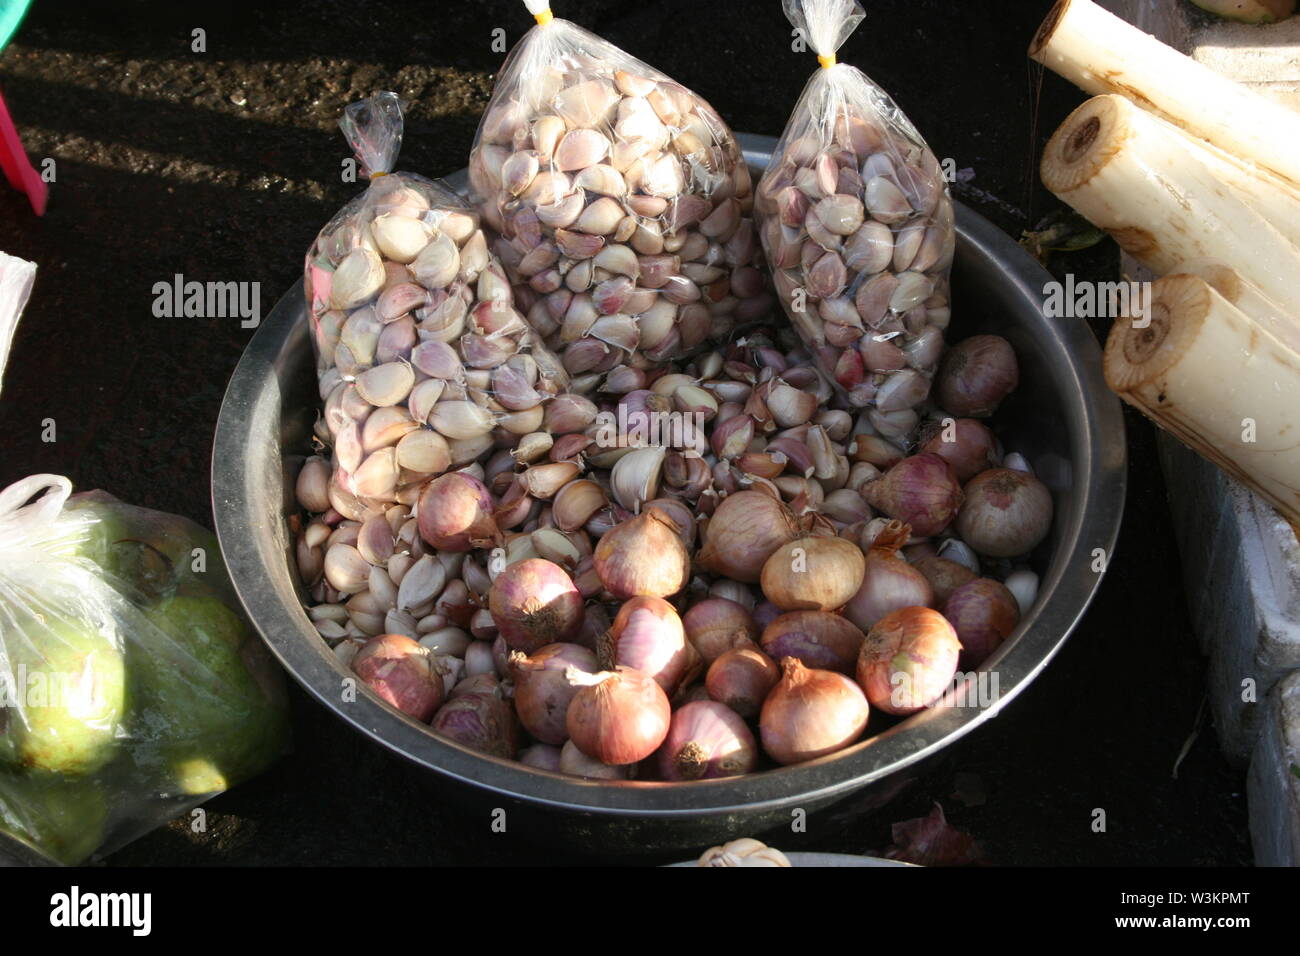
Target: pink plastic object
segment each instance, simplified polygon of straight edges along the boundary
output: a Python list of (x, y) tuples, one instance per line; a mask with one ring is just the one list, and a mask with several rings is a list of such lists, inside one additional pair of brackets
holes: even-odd
[(13, 187), (26, 193), (33, 209), (38, 216), (43, 216), (47, 202), (47, 185), (32, 165), (25, 152), (2, 96), (0, 96), (0, 166), (9, 182)]

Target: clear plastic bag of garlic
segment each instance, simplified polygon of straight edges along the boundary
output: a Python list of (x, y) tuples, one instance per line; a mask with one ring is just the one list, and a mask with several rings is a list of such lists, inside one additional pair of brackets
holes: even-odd
[(756, 191), (755, 214), (779, 300), (822, 371), (834, 381), (852, 407), (868, 409), (868, 418), (881, 435), (892, 438), (911, 437), (939, 361), (950, 314), (948, 277), (955, 244), (953, 209), (939, 164), (913, 125), (882, 89), (855, 67), (836, 62), (836, 52), (865, 15), (854, 0), (783, 0), (784, 9), (822, 63), (805, 88)]
[(567, 389), (568, 374), (516, 308), (504, 269), (490, 251), (476, 212), (446, 185), (392, 169), (402, 138), (402, 111), (397, 94), (384, 92), (349, 106), (340, 124), (371, 183), (326, 225), (306, 257), (305, 280), (324, 412), (316, 436), (332, 450), (327, 504), (355, 521), (396, 502), (413, 504), (421, 486), (432, 477), (474, 461), (498, 443), (509, 444), (541, 427), (547, 399)]
[(731, 130), (704, 99), (606, 41), (551, 14), (545, 0), (525, 0), (538, 22), (509, 54), (479, 128), (470, 162), (470, 182), (485, 223), (500, 236), (493, 247), (510, 275), (520, 307), (562, 360), (580, 393), (594, 389), (601, 374), (621, 365), (642, 368), (692, 352), (708, 340), (723, 341), (735, 326), (764, 317), (773, 302), (760, 267), (762, 253), (751, 216), (752, 180)]

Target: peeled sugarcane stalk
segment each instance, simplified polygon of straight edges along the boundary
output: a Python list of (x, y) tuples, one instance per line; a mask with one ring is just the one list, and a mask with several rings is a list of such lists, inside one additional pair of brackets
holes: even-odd
[(1224, 77), (1139, 30), (1089, 0), (1058, 0), (1031, 43), (1028, 55), (1091, 94), (1116, 93), (1243, 160), (1269, 169), (1300, 187), (1300, 115)]
[(1300, 353), (1300, 321), (1288, 314), (1275, 302), (1267, 297), (1256, 287), (1242, 278), (1234, 267), (1216, 260), (1200, 259), (1180, 263), (1170, 274), (1186, 274), (1198, 276), (1235, 307), (1268, 330), (1289, 347)]
[(1300, 315), (1300, 249), (1178, 142), (1159, 135), (1160, 127), (1121, 96), (1096, 96), (1074, 112), (1048, 142), (1041, 166), (1043, 185), (1096, 225), (1108, 231), (1124, 249), (1157, 274), (1168, 275), (1184, 262), (1206, 258), (1230, 265), (1241, 277), (1292, 317)]
[(1107, 383), (1119, 396), (1197, 452), (1259, 492), (1292, 523), (1300, 522), (1300, 410), (1295, 401), (1300, 392), (1300, 354), (1225, 300), (1198, 276), (1172, 275), (1154, 282), (1149, 320), (1123, 316), (1115, 322), (1106, 345), (1104, 367)]

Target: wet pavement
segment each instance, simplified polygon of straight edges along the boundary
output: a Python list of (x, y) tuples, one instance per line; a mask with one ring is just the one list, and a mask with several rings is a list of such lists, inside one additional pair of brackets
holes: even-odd
[[(411, 101), (401, 167), (436, 177), (462, 167), (502, 54), (492, 48), (498, 27), (512, 44), (531, 23), (518, 0), (448, 3), (326, 1), (227, 3), (216, 14), (169, 2), (41, 0), (0, 61), (0, 86), (34, 160), (55, 159), (49, 213), (37, 221), (18, 194), (0, 189), (0, 249), (40, 263), (37, 288), (16, 336), (0, 405), (0, 485), (37, 471), (67, 474), (80, 489), (100, 487), (137, 504), (184, 514), (211, 526), (208, 474), (212, 430), (228, 378), (251, 334), (237, 319), (160, 319), (153, 316), (153, 284), (172, 278), (260, 282), (263, 315), (299, 275), (304, 252), (323, 223), (357, 188), (340, 181), (346, 146), (335, 124), (344, 105), (379, 89), (395, 89)], [(1206, 725), (1173, 776), (1174, 761), (1197, 725), (1205, 667), (1192, 638), (1150, 426), (1128, 411), (1130, 480), (1126, 525), (1100, 594), (1059, 658), (1004, 713), (961, 742), (930, 781), (879, 814), (792, 838), (785, 848), (864, 853), (889, 844), (889, 822), (921, 815), (938, 799), (952, 823), (975, 835), (992, 864), (1249, 864), (1243, 775), (1225, 764)], [(521, 833), (492, 834), (485, 814), (466, 814), (442, 802), (424, 777), (341, 724), (294, 687), (296, 751), (260, 779), (208, 803), (209, 830), (199, 836), (175, 822), (111, 856), (116, 864), (544, 864), (585, 859), (541, 847)], [(866, 21), (840, 53), (890, 91), (936, 151), (967, 171), (956, 195), (1014, 236), (1060, 205), (1037, 184), (1036, 159), (1043, 142), (1083, 94), (1032, 66), (1023, 53), (1049, 2), (873, 1)], [(778, 134), (816, 61), (790, 51), (790, 30), (775, 0), (704, 4), (691, 0), (572, 0), (555, 8), (705, 95), (736, 130)], [(1119, 256), (1110, 242), (1052, 264), (1081, 278), (1113, 279)], [(43, 421), (56, 420), (56, 442), (42, 441)], [(1107, 811), (1106, 832), (1092, 830), (1096, 808)], [(204, 30), (205, 52), (193, 51), (194, 29)]]

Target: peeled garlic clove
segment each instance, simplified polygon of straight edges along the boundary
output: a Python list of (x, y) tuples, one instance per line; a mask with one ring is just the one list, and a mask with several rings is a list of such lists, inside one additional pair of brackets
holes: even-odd
[(565, 461), (532, 466), (522, 473), (521, 478), (528, 495), (534, 498), (544, 500), (549, 499), (568, 483), (577, 477), (581, 470), (581, 466), (577, 462)]
[(929, 395), (930, 381), (913, 369), (904, 369), (890, 375), (878, 389), (875, 400), (877, 409), (883, 413), (908, 410), (921, 403)]
[(855, 298), (855, 305), (865, 325), (870, 328), (877, 328), (890, 309), (890, 303), (899, 284), (898, 278), (891, 273), (885, 272), (877, 275), (860, 286)]
[[(641, 188), (648, 195), (665, 199), (672, 199), (679, 196), (684, 191), (685, 185), (681, 165), (677, 157), (668, 152), (651, 161), (644, 169)], [(677, 226), (686, 225), (678, 222)]]
[(425, 374), (433, 378), (451, 381), (464, 381), (464, 368), (459, 356), (449, 344), (437, 341), (427, 341), (419, 344), (412, 350), (410, 358), (411, 364)]
[(594, 235), (610, 235), (615, 231), (624, 216), (623, 207), (615, 200), (608, 197), (601, 197), (586, 208), (578, 217), (574, 227), (577, 231)]
[(386, 274), (381, 258), (376, 252), (359, 246), (348, 253), (333, 274), (330, 292), (330, 304), (332, 309), (351, 310), (365, 304), (377, 295), (383, 287), (386, 280)]
[(574, 185), (579, 189), (609, 197), (621, 197), (628, 191), (623, 175), (611, 166), (606, 164), (587, 165), (574, 179)]
[(396, 461), (402, 468), (424, 475), (434, 475), (444, 473), (451, 465), (451, 453), (446, 440), (437, 432), (425, 428), (405, 434), (398, 442), (396, 448)]
[[(385, 566), (394, 553), (394, 536), (385, 516), (376, 515), (369, 518), (363, 523), (359, 533), (356, 548), (363, 558), (372, 565)], [(373, 591), (373, 579), (370, 587)]]
[(396, 489), (399, 475), (395, 449), (387, 446), (368, 455), (353, 474), (353, 492), (361, 498), (385, 499), (392, 496)]
[(542, 426), (544, 415), (544, 405), (539, 404), (531, 408), (501, 414), (498, 419), (498, 425), (503, 431), (513, 435), (526, 435), (535, 431)]
[(455, 279), (460, 268), (460, 254), (455, 242), (444, 233), (438, 233), (424, 248), (408, 267), (417, 281), (427, 289), (434, 290), (444, 288)]
[(837, 236), (851, 236), (862, 226), (864, 219), (864, 204), (854, 196), (835, 193), (817, 202), (815, 213), (818, 219), (825, 228)]
[(299, 503), (307, 512), (322, 513), (329, 509), (328, 487), (330, 470), (327, 462), (319, 456), (308, 457), (299, 472), (295, 487), (296, 496)]
[(412, 419), (407, 409), (399, 405), (394, 405), (377, 409), (368, 416), (362, 427), (361, 437), (363, 449), (367, 454), (384, 447), (396, 444), (403, 436), (419, 427)]
[(406, 571), (398, 588), (397, 608), (401, 610), (410, 610), (435, 600), (442, 591), (446, 581), (446, 568), (431, 555), (426, 554), (418, 560)]
[(552, 228), (572, 227), (583, 213), (585, 197), (581, 190), (576, 190), (569, 194), (558, 198), (552, 203), (543, 205), (539, 204), (535, 210), (537, 217), (542, 224)]
[(407, 360), (418, 339), (414, 320), (408, 315), (384, 326), (376, 345), (375, 360), (380, 363), (386, 363), (402, 360)]
[(474, 282), (482, 271), (489, 263), (489, 256), (486, 237), (482, 231), (476, 229), (460, 249), (460, 267), (458, 271), (458, 278), (464, 282)]
[(439, 379), (426, 379), (415, 386), (408, 397), (407, 402), (407, 408), (413, 420), (422, 423), (427, 423), (429, 414), (440, 399), (445, 389), (446, 382)]
[(389, 362), (370, 369), (358, 375), (355, 383), (358, 394), (372, 405), (379, 407), (395, 405), (407, 397), (415, 383), (415, 374), (410, 365), (405, 362)]
[(553, 499), (551, 510), (552, 519), (559, 530), (567, 532), (575, 532), (582, 528), (598, 511), (609, 504), (606, 494), (599, 484), (589, 479), (579, 479), (570, 482), (560, 489)]
[(567, 534), (554, 528), (538, 529), (529, 536), (533, 548), (543, 558), (568, 569), (574, 568), (582, 559), (583, 555)]
[(610, 486), (616, 501), (629, 510), (638, 514), (643, 503), (656, 497), (667, 449), (658, 446), (635, 449), (621, 457), (614, 465), (610, 477)]
[(896, 184), (882, 176), (874, 176), (867, 180), (864, 190), (864, 200), (866, 208), (872, 217), (878, 221), (891, 225), (903, 222), (912, 215), (913, 211), (906, 197)]
[(594, 79), (575, 84), (560, 92), (554, 99), (555, 112), (572, 128), (595, 127), (608, 119), (608, 115), (621, 97), (609, 82), (601, 79)]
[(402, 215), (387, 213), (375, 218), (371, 225), (371, 230), (377, 246), (384, 257), (397, 263), (406, 264), (412, 262), (429, 241), (432, 233), (428, 225), (418, 220)]
[(782, 428), (789, 428), (804, 424), (811, 420), (817, 409), (817, 397), (813, 394), (791, 386), (782, 379), (776, 379), (769, 390), (765, 399), (768, 409), (777, 425)]
[(524, 435), (516, 446), (511, 452), (511, 456), (518, 462), (522, 464), (528, 464), (539, 460), (547, 455), (553, 446), (555, 440), (546, 432), (532, 432)]
[(906, 312), (925, 301), (930, 295), (933, 290), (933, 279), (919, 272), (909, 271), (898, 275), (898, 285), (891, 296), (889, 305), (891, 310), (898, 313)]
[[(606, 270), (616, 275), (623, 275), (636, 279), (640, 273), (640, 263), (634, 251), (626, 245), (616, 244), (607, 246), (598, 252), (594, 258), (594, 267)], [(629, 312), (636, 313), (643, 310), (636, 310), (629, 306)]]
[(835, 252), (827, 252), (818, 258), (807, 274), (807, 291), (810, 296), (820, 299), (835, 298), (843, 291), (847, 281), (847, 273), (843, 260)]
[(503, 163), (501, 169), (501, 186), (514, 196), (518, 196), (525, 192), (538, 174), (540, 167), (539, 156), (535, 151), (514, 152)]
[(721, 202), (714, 211), (700, 222), (700, 231), (703, 236), (720, 239), (724, 241), (732, 235), (740, 222), (740, 205), (735, 199), (726, 199)]
[(872, 274), (885, 270), (890, 264), (894, 255), (894, 236), (888, 225), (874, 220), (864, 223), (846, 242), (844, 248), (844, 258), (846, 266), (853, 271), (866, 274)]
[(595, 256), (605, 245), (604, 236), (560, 228), (555, 231), (556, 244), (564, 255), (570, 259), (587, 259)]
[(644, 97), (656, 88), (656, 82), (651, 79), (635, 75), (623, 70), (617, 70), (614, 75), (615, 82), (619, 91), (628, 97)]
[(404, 282), (387, 287), (379, 297), (374, 309), (375, 314), (379, 321), (386, 323), (391, 322), (415, 310), (428, 304), (428, 293), (426, 289), (412, 282)]
[(439, 433), (449, 439), (458, 440), (468, 440), (477, 439), (489, 434), (494, 426), (494, 417), (489, 411), (470, 401), (443, 401), (436, 404), (429, 414), (429, 424)]
[(549, 206), (556, 203), (573, 192), (570, 179), (566, 174), (556, 171), (546, 171), (538, 174), (523, 194), (522, 198), (536, 206)]
[(561, 140), (554, 154), (553, 165), (560, 170), (566, 172), (585, 169), (601, 162), (609, 154), (610, 142), (603, 134), (596, 130), (582, 128), (569, 131)]
[(324, 567), (324, 577), (331, 587), (343, 594), (351, 594), (365, 589), (368, 583), (371, 565), (354, 546), (337, 543), (330, 546), (325, 554)]

